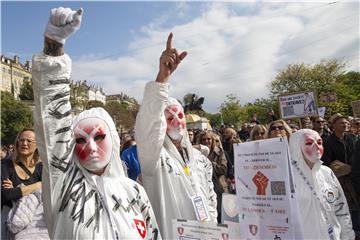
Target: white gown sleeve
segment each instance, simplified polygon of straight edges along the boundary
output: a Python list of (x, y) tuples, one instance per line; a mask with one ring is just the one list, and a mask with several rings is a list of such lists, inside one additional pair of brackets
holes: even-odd
[(42, 175), (43, 197), (44, 211), (47, 225), (50, 237), (52, 233), (54, 207), (55, 201), (60, 193), (53, 190), (56, 183), (69, 168), (71, 156), (74, 144), (71, 132), (72, 121), (70, 99), (70, 86), (71, 60), (69, 56), (65, 55), (54, 57), (40, 53), (33, 56), (32, 71), (33, 86), (35, 103), (34, 116), (34, 123), (38, 149), (43, 165)]
[(152, 176), (157, 168), (160, 167), (160, 154), (164, 141), (166, 133), (166, 122), (164, 112), (168, 98), (169, 84), (163, 84), (153, 81), (146, 84), (143, 101), (136, 119), (135, 130), (135, 139), (138, 147), (137, 147), (141, 168), (142, 174)]

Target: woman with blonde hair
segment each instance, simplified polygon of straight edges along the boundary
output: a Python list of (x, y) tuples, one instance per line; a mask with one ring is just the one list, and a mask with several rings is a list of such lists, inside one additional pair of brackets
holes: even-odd
[(292, 133), (292, 131), (291, 129), (285, 121), (281, 119), (277, 120), (276, 120), (270, 123), (268, 129), (268, 138), (285, 137), (286, 137), (289, 139)]
[(261, 140), (267, 138), (267, 129), (264, 125), (260, 124), (256, 124), (250, 133), (250, 141), (259, 140)]
[[(2, 239), (27, 239), (31, 238), (42, 239), (49, 239), (44, 219), (44, 214), (41, 195), (42, 165), (38, 153), (34, 129), (30, 128), (23, 128), (16, 137), (13, 158), (3, 162), (1, 168), (1, 178), (2, 184), (1, 188), (2, 208)], [(7, 229), (5, 229), (5, 220), (6, 224)]]
[[(32, 193), (36, 190), (41, 188), (41, 183), (42, 165), (39, 160), (39, 155), (38, 155), (34, 129), (30, 128), (25, 128), (20, 131), (15, 141), (15, 147), (12, 160), (2, 163), (1, 172), (2, 187), (1, 188), (2, 206), (5, 205), (12, 207), (12, 202)], [(21, 183), (25, 186), (18, 187)]]
[(216, 140), (216, 134), (210, 131), (203, 131), (200, 135), (200, 144), (207, 146), (210, 150), (210, 154), (209, 152), (208, 158), (211, 162), (213, 167), (213, 172), (212, 179), (214, 186), (214, 190), (217, 196), (217, 202), (218, 222), (221, 223), (221, 201), (222, 193), (227, 190), (227, 185), (225, 176), (227, 172), (227, 161), (226, 157), (222, 148), (218, 147)]

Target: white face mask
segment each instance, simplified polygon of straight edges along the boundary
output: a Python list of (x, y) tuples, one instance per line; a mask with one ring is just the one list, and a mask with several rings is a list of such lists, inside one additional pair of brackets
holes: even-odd
[(81, 165), (88, 170), (92, 172), (96, 172), (101, 170), (105, 168), (110, 161), (111, 158), (112, 146), (111, 136), (109, 128), (106, 123), (102, 120), (97, 118), (87, 118), (82, 120), (75, 126), (74, 131), (75, 136), (76, 140), (75, 149), (75, 153)]
[(320, 160), (323, 154), (324, 150), (322, 144), (322, 140), (318, 133), (305, 133), (303, 136), (303, 140), (301, 144), (301, 149), (303, 154), (306, 159), (313, 163), (314, 163)]
[(167, 123), (167, 128), (166, 132), (171, 139), (176, 141), (181, 140), (185, 133), (186, 126), (185, 117), (185, 116), (182, 110), (179, 106), (175, 105), (170, 105), (172, 106), (168, 106), (165, 110), (165, 115)]

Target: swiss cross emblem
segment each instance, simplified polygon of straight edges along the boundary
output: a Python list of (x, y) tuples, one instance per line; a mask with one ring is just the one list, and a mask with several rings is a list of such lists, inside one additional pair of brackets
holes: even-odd
[(250, 233), (254, 236), (257, 234), (258, 230), (258, 229), (257, 225), (249, 225), (249, 229)]
[(138, 231), (141, 237), (144, 239), (146, 235), (146, 229), (144, 221), (135, 219), (134, 220), (136, 228)]

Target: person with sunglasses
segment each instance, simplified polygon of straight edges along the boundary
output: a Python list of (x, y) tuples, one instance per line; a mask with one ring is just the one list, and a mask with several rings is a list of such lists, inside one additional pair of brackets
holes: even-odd
[(268, 138), (285, 137), (286, 137), (289, 139), (290, 135), (291, 137), (292, 131), (285, 121), (281, 119), (273, 121), (269, 125)]
[(323, 141), (323, 142), (329, 137), (331, 133), (325, 128), (325, 124), (326, 122), (322, 117), (318, 116), (318, 117), (313, 118), (312, 122), (313, 128), (314, 131), (318, 132)]
[(268, 138), (267, 137), (267, 128), (265, 126), (261, 124), (256, 124), (250, 133), (250, 141), (260, 140)]

